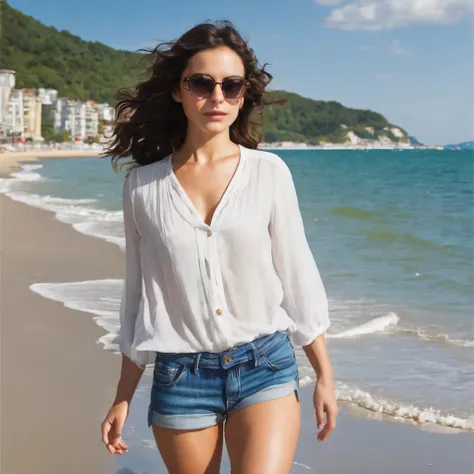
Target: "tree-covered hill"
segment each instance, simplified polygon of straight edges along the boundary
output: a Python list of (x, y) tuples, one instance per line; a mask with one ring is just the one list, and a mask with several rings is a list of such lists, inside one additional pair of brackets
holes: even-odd
[(381, 114), (368, 110), (351, 109), (333, 101), (318, 101), (305, 98), (297, 94), (283, 91), (272, 91), (272, 99), (288, 98), (287, 106), (282, 107), (277, 105), (267, 108), (264, 114), (266, 138), (267, 141), (280, 141), (284, 140), (301, 141), (312, 141), (343, 142), (348, 131), (352, 131), (361, 138), (374, 139), (384, 135), (393, 140), (398, 141), (390, 130), (383, 130), (394, 127)]
[(67, 31), (59, 31), (53, 27), (49, 27), (11, 7), (7, 2), (3, 0), (1, 4), (0, 19), (1, 24), (0, 55), (0, 68), (16, 70), (16, 88), (35, 88), (44, 87), (58, 90), (59, 95), (73, 99), (112, 103), (115, 93), (119, 88), (133, 86), (138, 76), (136, 66), (137, 58), (133, 53), (117, 50), (97, 42), (87, 42)]
[[(4, 0), (0, 0), (0, 20), (1, 24), (0, 47), (0, 68), (16, 70), (16, 88), (52, 88), (57, 90), (60, 97), (81, 100), (91, 100), (113, 104), (116, 91), (123, 87), (133, 87), (143, 70), (143, 64), (139, 65), (141, 56), (127, 51), (116, 50), (98, 42), (87, 42), (67, 31), (59, 31), (53, 27), (49, 27), (13, 8)], [(282, 141), (313, 142), (327, 141), (344, 143), (348, 132), (354, 132), (358, 137), (372, 139), (384, 135), (395, 141), (399, 139), (389, 130), (392, 126), (381, 114), (368, 110), (349, 109), (337, 102), (316, 101), (283, 91), (271, 91), (272, 100), (287, 99), (287, 105), (271, 105), (264, 111), (265, 142)]]

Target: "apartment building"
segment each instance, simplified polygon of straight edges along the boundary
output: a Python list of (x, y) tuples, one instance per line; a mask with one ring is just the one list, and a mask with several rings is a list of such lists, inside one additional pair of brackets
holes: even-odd
[(22, 90), (12, 89), (10, 93), (9, 99), (6, 110), (6, 114), (4, 122), (4, 127), (8, 134), (12, 134), (17, 135), (22, 137), (24, 132), (24, 125), (23, 102), (23, 94)]
[(26, 138), (38, 139), (41, 135), (42, 109), (42, 102), (36, 95), (34, 89), (22, 89), (23, 101), (23, 137)]

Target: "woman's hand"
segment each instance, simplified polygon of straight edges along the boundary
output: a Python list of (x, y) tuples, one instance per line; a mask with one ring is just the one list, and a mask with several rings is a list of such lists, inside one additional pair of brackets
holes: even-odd
[(128, 450), (127, 446), (121, 439), (121, 432), (128, 416), (129, 408), (129, 403), (125, 401), (122, 401), (113, 405), (109, 411), (105, 419), (101, 424), (102, 440), (111, 454), (117, 454), (121, 455)]
[[(316, 412), (317, 425), (319, 430), (318, 437), (318, 441), (325, 441), (336, 426), (336, 420), (338, 412), (338, 407), (335, 394), (334, 385), (334, 381), (332, 376), (320, 376), (317, 381), (313, 397), (313, 401)], [(324, 416), (325, 411), (327, 422)]]

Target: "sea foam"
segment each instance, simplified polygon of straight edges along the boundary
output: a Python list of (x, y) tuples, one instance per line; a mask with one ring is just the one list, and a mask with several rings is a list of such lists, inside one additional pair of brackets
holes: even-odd
[(10, 174), (14, 179), (0, 179), (0, 192), (14, 200), (34, 207), (53, 212), (57, 220), (71, 225), (76, 230), (81, 233), (99, 238), (118, 245), (123, 250), (125, 246), (125, 240), (123, 234), (123, 212), (119, 210), (107, 210), (96, 207), (98, 199), (73, 199), (57, 197), (49, 195), (42, 195), (26, 192), (18, 189), (18, 185), (23, 182), (46, 181), (48, 180), (34, 171), (42, 168), (41, 164), (27, 164), (22, 166), (21, 170)]

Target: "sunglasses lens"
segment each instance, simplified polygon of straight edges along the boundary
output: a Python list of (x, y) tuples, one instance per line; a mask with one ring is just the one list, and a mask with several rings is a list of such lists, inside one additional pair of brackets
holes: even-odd
[[(212, 95), (214, 89), (215, 83), (211, 77), (205, 76), (196, 76), (189, 79), (189, 88), (192, 94), (200, 98), (207, 98)], [(225, 79), (222, 84), (222, 91), (224, 96), (229, 99), (234, 99), (238, 98), (242, 95), (245, 85), (245, 79), (238, 77), (231, 77)]]
[(211, 95), (214, 87), (214, 83), (212, 79), (202, 76), (204, 77), (194, 77), (189, 80), (189, 86), (190, 90), (195, 96), (203, 98)]
[(231, 99), (239, 98), (242, 93), (245, 84), (245, 80), (241, 78), (230, 78), (224, 80), (222, 86), (222, 90), (225, 97)]

